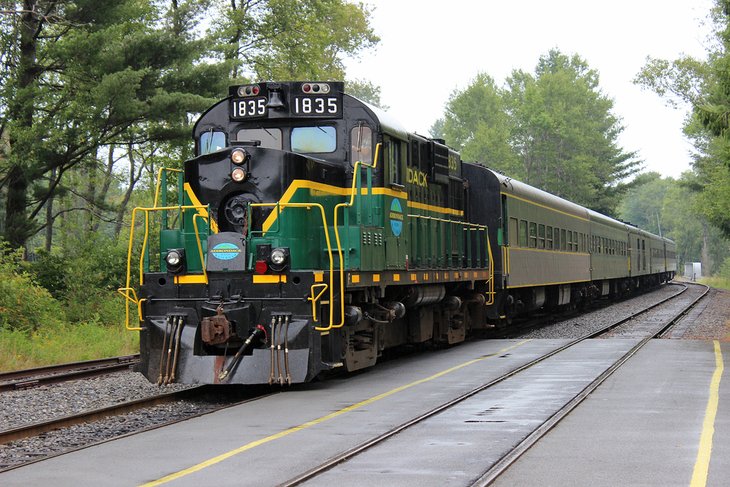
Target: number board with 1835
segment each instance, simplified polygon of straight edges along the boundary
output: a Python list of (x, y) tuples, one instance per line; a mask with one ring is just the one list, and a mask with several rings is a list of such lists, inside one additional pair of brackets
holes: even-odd
[(341, 101), (341, 97), (335, 96), (294, 96), (289, 108), (293, 116), (312, 117), (341, 117), (342, 112)]
[(235, 97), (232, 101), (232, 107), (231, 118), (237, 119), (246, 118), (254, 118), (265, 117), (267, 114), (267, 103), (268, 101), (266, 97), (254, 97), (252, 98), (248, 98), (240, 99)]

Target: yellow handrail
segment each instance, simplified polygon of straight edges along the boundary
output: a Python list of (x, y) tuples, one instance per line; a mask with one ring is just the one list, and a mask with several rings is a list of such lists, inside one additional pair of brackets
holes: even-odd
[[(313, 322), (318, 321), (317, 316), (316, 308), (316, 304), (324, 293), (328, 288), (328, 284), (324, 283), (313, 284), (310, 288), (310, 296), (308, 300), (312, 301), (312, 310)], [(315, 289), (321, 287), (323, 288), (319, 293), (315, 295)]]
[(154, 199), (153, 207), (157, 208), (159, 194), (161, 189), (162, 175), (164, 171), (182, 173), (183, 171), (179, 169), (161, 167), (158, 172), (157, 181)]
[[(129, 324), (129, 302), (136, 304), (138, 307), (138, 314), (142, 322), (142, 311), (141, 307), (145, 299), (138, 299), (135, 291), (131, 286), (131, 267), (135, 230), (135, 223), (138, 211), (144, 212), (145, 216), (145, 232), (140, 254), (139, 269), (139, 286), (143, 285), (144, 281), (144, 261), (149, 235), (149, 213), (155, 211), (166, 211), (177, 210), (183, 212), (186, 210), (197, 210), (207, 208), (207, 206), (201, 205), (180, 205), (182, 206), (153, 207), (137, 207), (133, 209), (131, 219), (127, 261), (127, 265), (125, 287), (118, 289), (118, 292), (125, 297), (127, 304), (125, 312), (125, 329), (132, 331), (138, 331), (143, 329), (139, 327), (131, 327)], [(197, 214), (193, 217), (193, 223), (204, 275), (207, 284), (207, 275), (202, 250), (202, 244), (199, 233), (197, 224), (196, 217), (205, 218), (201, 215)]]
[(203, 254), (201, 238), (200, 237), (196, 218), (207, 218), (209, 222), (209, 217), (206, 217), (197, 213), (193, 217), (193, 223), (199, 255), (201, 266), (205, 280), (206, 286), (208, 283), (206, 264)]
[[(251, 203), (250, 207), (276, 207), (277, 212), (286, 207), (311, 209), (313, 207), (319, 209), (323, 225), (327, 247), (329, 262), (329, 266), (330, 284), (329, 282), (330, 307), (332, 307), (334, 287), (334, 260), (330, 237), (329, 236), (327, 220), (323, 205), (316, 203), (284, 203), (278, 202), (276, 203)], [(330, 312), (330, 322), (327, 328), (315, 327), (316, 330), (321, 331), (332, 328), (333, 322), (333, 313)], [(340, 255), (341, 257), (341, 248)]]
[[(382, 143), (377, 143), (372, 164), (364, 163), (360, 161), (356, 161), (353, 170), (353, 177), (350, 194), (350, 201), (335, 205), (334, 210), (334, 228), (338, 254), (340, 262), (340, 315), (341, 319), (339, 324), (335, 325), (331, 322), (329, 327), (321, 329), (314, 328), (319, 331), (326, 331), (332, 328), (341, 328), (344, 324), (345, 320), (344, 305), (344, 261), (338, 227), (338, 211), (340, 208), (351, 207), (354, 203), (357, 190), (357, 179), (360, 174), (359, 167), (362, 166), (375, 169), (379, 158), (379, 154)], [(332, 300), (330, 300), (330, 309), (332, 309)]]

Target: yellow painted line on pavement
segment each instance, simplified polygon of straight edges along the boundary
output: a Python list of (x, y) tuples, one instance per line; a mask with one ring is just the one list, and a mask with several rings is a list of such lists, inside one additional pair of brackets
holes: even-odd
[(697, 457), (692, 476), (690, 487), (704, 487), (706, 484), (711, 456), (714, 431), (714, 424), (719, 402), (719, 387), (724, 368), (723, 359), (719, 341), (714, 340), (715, 361), (716, 365), (710, 385), (710, 392), (705, 414)]
[(289, 435), (296, 432), (322, 423), (349, 412), (353, 411), (402, 391), (438, 378), (468, 366), (493, 357), (501, 355), (526, 343), (531, 340), (525, 340), (504, 348), (492, 354), (486, 355), (463, 363), (422, 379), (406, 384), (316, 419), (249, 443), (188, 468), (168, 475), (159, 479), (144, 484), (140, 487), (151, 487), (161, 485), (197, 472), (221, 462), (236, 455), (264, 444)]

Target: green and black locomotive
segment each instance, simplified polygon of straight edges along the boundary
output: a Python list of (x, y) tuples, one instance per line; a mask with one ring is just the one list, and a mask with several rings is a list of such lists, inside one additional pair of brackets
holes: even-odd
[[(476, 164), (466, 163), (442, 141), (407, 132), (386, 113), (345, 93), (342, 82), (270, 82), (231, 87), (229, 95), (202, 115), (194, 127), (196, 158), (184, 162), (184, 170), (161, 170), (153, 207), (134, 209), (126, 287), (120, 290), (129, 301), (127, 327), (140, 332), (141, 370), (152, 382), (286, 384), (305, 382), (333, 368), (351, 371), (374, 365), (384, 349), (406, 344), (462, 342), (473, 331), (507, 324), (513, 316), (536, 309), (574, 306), (594, 298), (621, 294), (671, 279), (677, 267), (673, 243), (513, 180)], [(138, 313), (140, 327), (130, 325), (132, 312)], [(132, 263), (140, 268), (133, 286)]]

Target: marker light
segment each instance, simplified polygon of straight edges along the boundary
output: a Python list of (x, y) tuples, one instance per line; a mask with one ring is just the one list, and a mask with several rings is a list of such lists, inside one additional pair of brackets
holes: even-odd
[(234, 149), (231, 153), (230, 157), (231, 161), (235, 164), (240, 165), (244, 163), (248, 157), (248, 153), (242, 149)]
[(302, 91), (305, 93), (310, 93), (325, 94), (330, 92), (330, 85), (326, 83), (306, 83), (302, 85)]
[(286, 259), (286, 255), (283, 249), (278, 248), (273, 251), (272, 250), (271, 259), (271, 260), (273, 264), (280, 265), (284, 263)]
[(268, 266), (265, 260), (257, 260), (255, 264), (255, 272), (258, 274), (265, 274), (268, 270)]
[(232, 180), (239, 183), (244, 181), (246, 177), (246, 173), (242, 168), (238, 167), (232, 171), (231, 176)]
[(260, 93), (260, 89), (258, 85), (248, 85), (246, 86), (240, 86), (237, 91), (240, 97), (251, 96), (255, 96)]

